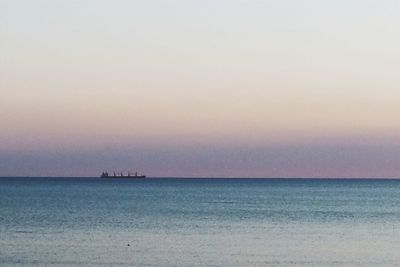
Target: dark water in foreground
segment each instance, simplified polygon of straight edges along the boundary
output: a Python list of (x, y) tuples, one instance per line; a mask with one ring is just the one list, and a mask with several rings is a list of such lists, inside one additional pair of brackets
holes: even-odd
[(390, 180), (318, 180), (196, 179), (105, 180), (90, 178), (0, 178), (0, 266), (58, 266), (109, 266), (113, 265), (130, 266), (400, 266), (400, 181)]

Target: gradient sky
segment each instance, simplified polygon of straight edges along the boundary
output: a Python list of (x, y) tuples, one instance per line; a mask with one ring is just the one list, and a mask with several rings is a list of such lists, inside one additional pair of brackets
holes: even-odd
[(346, 0), (331, 1), (309, 0), (225, 0), (201, 1), (187, 0), (139, 1), (117, 0), (0, 0), (0, 175), (67, 176), (71, 175), (94, 176), (104, 170), (115, 171), (137, 169), (151, 176), (274, 177), (400, 177), (400, 2), (396, 0)]

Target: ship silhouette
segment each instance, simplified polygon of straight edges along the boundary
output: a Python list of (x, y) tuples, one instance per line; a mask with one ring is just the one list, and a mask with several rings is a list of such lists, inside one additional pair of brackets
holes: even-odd
[(136, 171), (133, 175), (129, 172), (125, 176), (123, 172), (122, 172), (119, 174), (118, 175), (115, 171), (111, 176), (108, 172), (102, 172), (102, 175), (101, 173), (100, 178), (124, 178), (137, 179), (141, 179), (146, 178), (146, 176), (142, 174), (139, 175)]

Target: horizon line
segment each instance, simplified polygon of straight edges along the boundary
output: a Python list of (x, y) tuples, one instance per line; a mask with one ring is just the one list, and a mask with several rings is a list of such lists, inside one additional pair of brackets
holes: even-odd
[[(400, 177), (222, 177), (192, 176), (147, 176), (146, 179), (262, 179), (269, 180), (278, 179), (282, 179), (293, 180), (297, 179), (320, 180), (400, 180)], [(0, 176), (0, 179), (7, 178), (93, 178), (93, 179), (97, 178), (101, 179), (101, 176)], [(133, 179), (125, 179), (128, 180), (135, 180)], [(123, 179), (125, 178), (120, 178)]]

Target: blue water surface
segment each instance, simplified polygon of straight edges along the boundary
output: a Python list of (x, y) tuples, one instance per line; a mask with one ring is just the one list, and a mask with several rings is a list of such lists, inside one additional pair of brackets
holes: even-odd
[(283, 179), (153, 179), (133, 180), (86, 178), (0, 178), (0, 266), (7, 266), (203, 266), (400, 266), (400, 181), (395, 180)]

